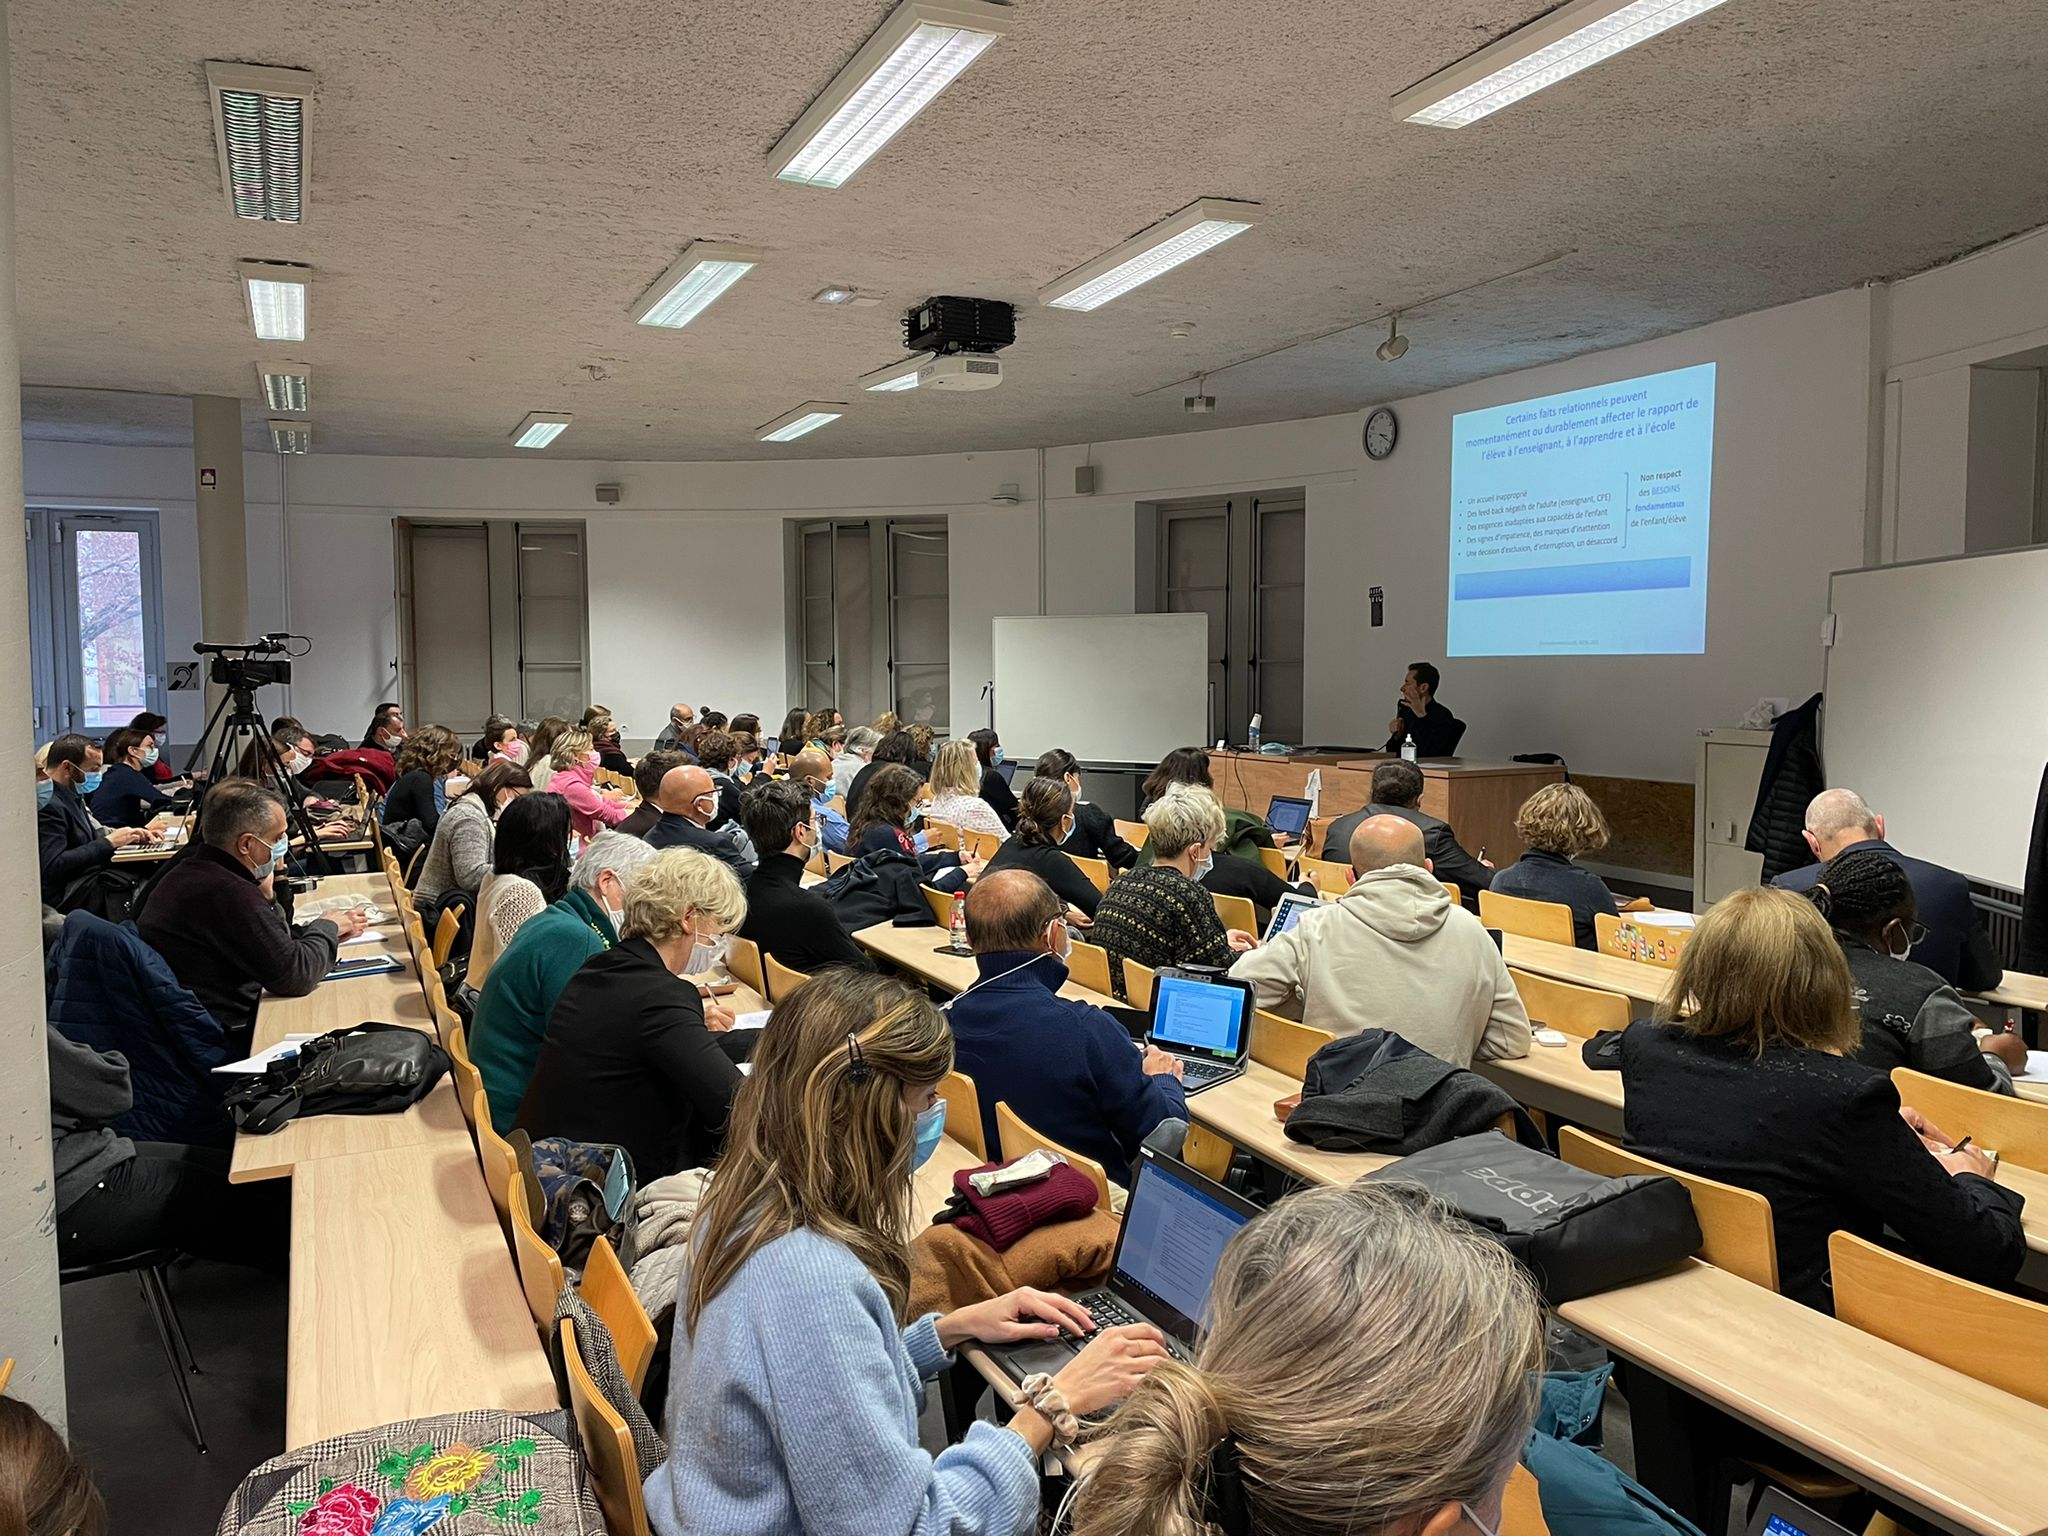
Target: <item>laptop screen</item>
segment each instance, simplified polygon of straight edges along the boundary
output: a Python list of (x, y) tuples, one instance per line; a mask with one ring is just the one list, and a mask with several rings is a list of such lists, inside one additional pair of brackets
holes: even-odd
[(1819, 1514), (1780, 1490), (1768, 1488), (1750, 1523), (1748, 1536), (1852, 1536), (1847, 1529), (1835, 1521)]
[(1308, 799), (1276, 795), (1271, 798), (1265, 819), (1272, 831), (1294, 838), (1301, 836), (1307, 827), (1310, 819), (1311, 803)]
[(1007, 760), (999, 764), (994, 765), (996, 771), (1006, 786), (1013, 786), (1018, 764), (1014, 761)]
[(1150, 1034), (1156, 1044), (1185, 1053), (1233, 1063), (1242, 1055), (1251, 998), (1249, 988), (1162, 973), (1155, 982)]
[(1283, 895), (1279, 903), (1274, 909), (1272, 918), (1264, 935), (1264, 942), (1270, 943), (1281, 935), (1294, 930), (1304, 914), (1322, 905), (1321, 898), (1292, 890)]
[(1117, 1289), (1168, 1307), (1192, 1325), (1204, 1319), (1213, 1274), (1228, 1242), (1250, 1218), (1198, 1186), (1175, 1165), (1161, 1164), (1148, 1157), (1139, 1164), (1124, 1215), (1112, 1284)]

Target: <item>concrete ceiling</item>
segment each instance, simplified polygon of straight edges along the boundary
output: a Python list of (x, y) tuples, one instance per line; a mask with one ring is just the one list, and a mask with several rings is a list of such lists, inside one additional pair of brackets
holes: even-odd
[[(12, 0), (11, 15), (21, 356), (30, 435), (150, 442), (178, 430), (177, 413), (77, 390), (239, 394), (261, 443), (252, 338), (234, 275), (239, 257), (312, 263), (310, 340), (273, 351), (311, 364), (319, 451), (495, 456), (528, 410), (577, 413), (552, 455), (604, 459), (827, 457), (1039, 446), (1330, 413), (1631, 341), (1923, 266), (2048, 219), (2048, 33), (2041, 0), (1738, 0), (1460, 133), (1395, 123), (1388, 97), (1549, 8), (1542, 0), (1017, 0), (1015, 30), (839, 192), (784, 186), (765, 170), (766, 152), (891, 8), (891, 0), (691, 0), (663, 5), (477, 0), (445, 8), (391, 0), (191, 0), (153, 5)], [(201, 65), (211, 57), (315, 69), (308, 220), (288, 228), (232, 220), (219, 184)], [(1007, 299), (1020, 310), (1001, 388), (965, 396), (863, 396), (856, 376), (899, 358), (901, 310), (937, 292)], [(1269, 217), (1246, 236), (1091, 315), (1039, 308), (1039, 286), (1202, 195), (1259, 201)], [(627, 306), (696, 237), (764, 246), (771, 257), (684, 333), (631, 325)], [(1212, 377), (1217, 416), (1185, 416), (1178, 381), (1278, 344), (1521, 268), (1559, 251), (1563, 259), (1415, 311), (1405, 360), (1378, 363), (1379, 328), (1355, 331)], [(758, 444), (751, 429), (808, 399), (853, 401), (846, 419), (794, 445)], [(879, 308), (828, 309), (808, 296), (835, 281), (878, 294)]]

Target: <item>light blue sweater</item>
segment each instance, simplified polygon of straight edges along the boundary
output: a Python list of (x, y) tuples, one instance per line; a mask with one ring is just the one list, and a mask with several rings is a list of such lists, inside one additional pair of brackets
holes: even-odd
[(925, 1381), (950, 1365), (930, 1314), (899, 1333), (884, 1291), (847, 1247), (808, 1230), (797, 1230), (762, 1247), (706, 1309), (693, 1338), (677, 1319), (666, 1427), (671, 1458), (650, 1475), (645, 1488), (649, 1522), (660, 1536), (1017, 1536), (1034, 1524), (1038, 1503), (1037, 1466), (1031, 1448), (1016, 1434), (977, 1421), (963, 1442), (932, 1458), (918, 1444)]

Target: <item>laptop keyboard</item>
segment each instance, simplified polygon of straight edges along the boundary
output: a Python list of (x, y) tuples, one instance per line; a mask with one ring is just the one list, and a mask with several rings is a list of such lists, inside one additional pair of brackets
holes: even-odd
[(1098, 1328), (1102, 1328), (1143, 1323), (1147, 1320), (1113, 1296), (1099, 1296), (1087, 1309)]
[(1210, 1083), (1229, 1075), (1231, 1068), (1220, 1064), (1192, 1061), (1182, 1058), (1182, 1081), (1184, 1086), (1192, 1086)]

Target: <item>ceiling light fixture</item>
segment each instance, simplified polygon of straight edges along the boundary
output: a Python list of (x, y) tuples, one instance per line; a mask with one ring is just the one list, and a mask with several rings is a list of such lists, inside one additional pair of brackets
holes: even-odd
[(309, 409), (310, 367), (297, 363), (256, 364), (260, 391), (268, 410), (303, 413)]
[(526, 416), (512, 434), (512, 443), (515, 448), (535, 450), (547, 447), (566, 429), (573, 419), (570, 413), (534, 412)]
[(850, 304), (856, 296), (856, 290), (850, 286), (838, 285), (831, 285), (820, 290), (812, 296), (812, 301), (819, 304), (837, 306)]
[(1219, 199), (1202, 199), (1058, 279), (1039, 292), (1042, 305), (1082, 311), (1093, 310), (1244, 232), (1264, 215), (1260, 205)]
[(1394, 362), (1405, 356), (1409, 349), (1410, 339), (1398, 332), (1398, 313), (1390, 316), (1390, 330), (1388, 338), (1376, 348), (1376, 356), (1383, 362)]
[(246, 260), (238, 263), (251, 322), (257, 338), (270, 341), (301, 341), (306, 338), (308, 325), (308, 302), (311, 267), (298, 264)]
[(313, 427), (309, 421), (288, 419), (270, 419), (267, 424), (271, 435), (274, 451), (279, 454), (309, 454), (311, 449)]
[(810, 401), (764, 424), (757, 431), (757, 437), (763, 442), (787, 442), (796, 440), (837, 420), (845, 413), (845, 403)]
[(933, 359), (930, 353), (921, 353), (863, 375), (858, 381), (863, 388), (871, 392), (903, 392), (918, 389), (920, 380), (920, 372)]
[(1456, 129), (1474, 122), (1720, 5), (1724, 0), (1571, 0), (1393, 97), (1393, 115), (1410, 122)]
[(302, 222), (308, 175), (307, 109), (314, 78), (312, 71), (207, 61), (205, 68), (222, 183), (232, 215), (247, 220), (285, 223)]
[(1011, 29), (1011, 9), (982, 0), (904, 0), (787, 132), (769, 155), (772, 172), (783, 181), (836, 189), (922, 111), (988, 47)]
[(632, 319), (638, 324), (671, 329), (682, 329), (763, 259), (762, 251), (698, 241), (687, 245), (678, 261), (663, 273), (630, 310)]

